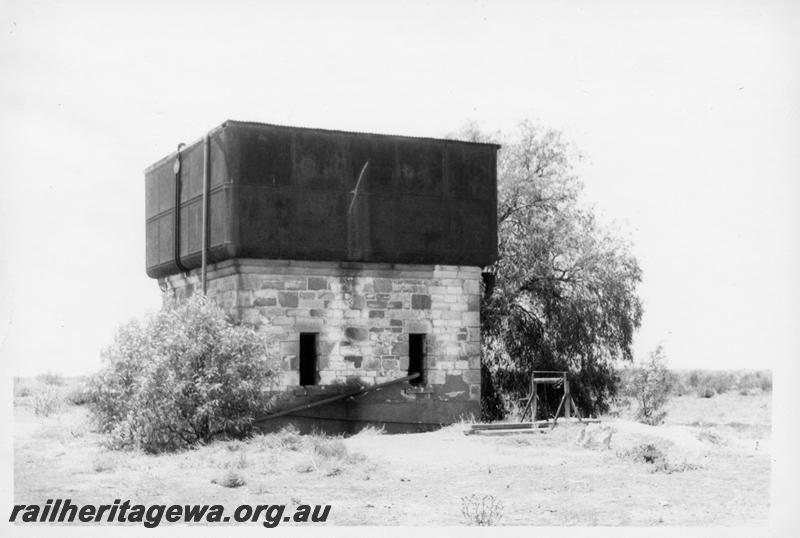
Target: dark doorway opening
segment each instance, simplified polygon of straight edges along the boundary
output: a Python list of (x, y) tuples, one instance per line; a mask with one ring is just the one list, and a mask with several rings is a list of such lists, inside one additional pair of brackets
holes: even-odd
[(300, 333), (299, 352), (299, 363), (300, 385), (305, 386), (316, 385), (317, 381), (317, 333)]
[(424, 376), (425, 339), (426, 334), (409, 334), (409, 354), (408, 375), (420, 374), (418, 377), (410, 381), (411, 384), (418, 385), (422, 385), (425, 383)]

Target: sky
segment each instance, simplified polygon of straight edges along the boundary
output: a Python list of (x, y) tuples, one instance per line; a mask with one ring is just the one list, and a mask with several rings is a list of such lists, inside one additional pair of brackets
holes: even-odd
[(173, 150), (179, 142), (191, 142), (227, 119), (441, 138), (472, 120), (486, 130), (512, 132), (522, 119), (533, 118), (564, 133), (586, 157), (579, 166), (586, 198), (608, 224), (630, 238), (644, 274), (640, 292), (646, 312), (633, 349), (639, 357), (663, 343), (672, 368), (779, 368), (798, 359), (800, 326), (800, 180), (800, 10), (792, 3), (770, 2), (364, 2), (130, 2), (5, 0), (0, 5), (0, 349), (5, 375), (30, 375), (50, 371), (73, 375), (98, 370), (100, 350), (110, 342), (116, 326), (160, 305), (159, 287), (144, 272), (144, 168)]

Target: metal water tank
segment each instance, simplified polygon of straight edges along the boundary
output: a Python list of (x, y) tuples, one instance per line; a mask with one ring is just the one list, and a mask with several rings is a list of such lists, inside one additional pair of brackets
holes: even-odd
[(209, 264), (236, 257), (249, 258), (486, 266), (495, 260), (497, 252), (496, 196), (496, 145), (449, 140), (359, 133), (229, 121), (210, 131), (206, 137), (167, 156), (146, 169), (146, 272), (154, 279), (201, 266), (204, 198), (206, 210), (207, 254)]

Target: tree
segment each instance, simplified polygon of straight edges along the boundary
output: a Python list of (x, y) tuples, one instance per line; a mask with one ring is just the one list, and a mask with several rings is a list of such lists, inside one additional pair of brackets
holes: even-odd
[(509, 409), (529, 391), (530, 372), (534, 370), (568, 370), (575, 401), (585, 413), (603, 412), (617, 389), (613, 364), (618, 360), (632, 361), (631, 347), (634, 332), (641, 323), (642, 307), (635, 288), (641, 280), (641, 271), (628, 242), (601, 226), (590, 208), (580, 205), (581, 185), (573, 164), (582, 156), (559, 132), (526, 120), (521, 123), (515, 136), (504, 140), (501, 133), (490, 138), (472, 123), (458, 134), (477, 142), (500, 137), (503, 146), (498, 155), (498, 260), (488, 270), (496, 275), (494, 291), (481, 305), (484, 360)]
[(665, 364), (666, 360), (663, 347), (659, 345), (656, 350), (650, 353), (646, 361), (633, 371), (630, 390), (638, 405), (637, 414), (637, 420), (646, 424), (653, 425), (662, 424), (667, 413), (662, 410), (668, 399), (673, 381)]

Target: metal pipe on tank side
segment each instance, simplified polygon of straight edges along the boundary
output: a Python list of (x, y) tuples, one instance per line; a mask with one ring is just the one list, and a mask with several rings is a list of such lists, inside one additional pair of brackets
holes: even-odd
[(176, 157), (173, 168), (175, 180), (175, 198), (173, 228), (173, 250), (174, 262), (179, 271), (184, 273), (188, 273), (188, 269), (182, 264), (180, 251), (181, 249), (181, 220), (180, 216), (181, 210), (181, 176), (182, 170), (181, 151), (185, 144), (181, 143), (177, 146)]
[(205, 295), (207, 291), (207, 267), (208, 235), (208, 227), (209, 221), (208, 217), (209, 207), (210, 164), (210, 149), (209, 136), (207, 133), (203, 140), (203, 193), (202, 202), (203, 206), (202, 215), (201, 246), (201, 271), (202, 293)]

